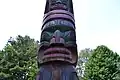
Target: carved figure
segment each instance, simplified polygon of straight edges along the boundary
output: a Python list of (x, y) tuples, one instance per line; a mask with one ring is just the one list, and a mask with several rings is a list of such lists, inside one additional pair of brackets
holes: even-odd
[(74, 17), (73, 9), (72, 4), (72, 0), (47, 0), (46, 4), (45, 13), (43, 21), (42, 31), (41, 36), (40, 43), (40, 47), (38, 53), (38, 66), (40, 66), (40, 70), (37, 76), (36, 80), (78, 80), (77, 74), (75, 70), (75, 65), (76, 67), (78, 57), (77, 53), (76, 36), (75, 28)]

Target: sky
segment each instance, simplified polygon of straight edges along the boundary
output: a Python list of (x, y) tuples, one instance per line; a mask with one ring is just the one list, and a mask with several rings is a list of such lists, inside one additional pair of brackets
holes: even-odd
[[(73, 0), (74, 13), (75, 17), (77, 42), (78, 46), (78, 51), (79, 51), (85, 48), (89, 48), (94, 49), (99, 45), (105, 45), (115, 52), (118, 52), (116, 53), (120, 54), (120, 48), (119, 50), (120, 42), (120, 0)], [(14, 38), (18, 35), (22, 35), (23, 36), (27, 35), (36, 40), (40, 40), (41, 29), (44, 12), (45, 6), (45, 1), (47, 0), (0, 0), (0, 49), (3, 49), (5, 45), (10, 37), (10, 36)]]

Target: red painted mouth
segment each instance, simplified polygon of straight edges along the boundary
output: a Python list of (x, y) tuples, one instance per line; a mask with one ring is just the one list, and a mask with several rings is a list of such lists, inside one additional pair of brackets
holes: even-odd
[(72, 60), (71, 53), (68, 49), (64, 48), (51, 48), (47, 49), (45, 52), (44, 50), (44, 55), (42, 59), (44, 62), (49, 61), (56, 61), (54, 60), (66, 61), (70, 62)]

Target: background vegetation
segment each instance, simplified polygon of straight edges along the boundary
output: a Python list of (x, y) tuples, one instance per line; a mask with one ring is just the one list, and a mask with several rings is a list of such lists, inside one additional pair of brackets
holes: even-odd
[[(34, 80), (38, 71), (37, 58), (36, 53), (37, 55), (38, 44), (39, 46), (38, 41), (36, 41), (28, 36), (21, 36), (19, 35), (14, 39), (11, 38), (10, 41), (9, 39), (5, 46), (0, 52), (0, 80)], [(95, 49), (86, 48), (79, 53), (78, 64), (76, 68), (76, 69), (78, 73), (78, 77), (79, 75), (80, 80), (120, 80), (120, 56), (115, 52), (114, 52), (107, 47), (107, 46), (104, 45), (100, 45)]]

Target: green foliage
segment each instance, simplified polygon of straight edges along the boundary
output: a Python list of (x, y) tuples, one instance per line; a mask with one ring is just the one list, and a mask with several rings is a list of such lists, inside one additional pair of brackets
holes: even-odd
[(93, 50), (89, 48), (84, 48), (86, 49), (81, 50), (79, 54), (79, 58), (87, 58), (85, 59), (89, 58), (92, 54)]
[(2, 51), (0, 51), (0, 80), (34, 80), (36, 75), (37, 69), (37, 61), (36, 63), (37, 59), (36, 57), (37, 49), (37, 45), (38, 45), (34, 39), (32, 39), (28, 36), (23, 37), (19, 35), (18, 35), (16, 39), (17, 40), (14, 40), (8, 43)]
[(80, 80), (83, 78), (85, 68), (85, 64), (88, 60), (89, 58), (92, 54), (93, 50), (89, 48), (84, 48), (86, 49), (81, 50), (78, 57), (78, 62), (76, 70), (77, 69), (78, 76)]
[(120, 67), (118, 67), (120, 63), (120, 58), (118, 54), (113, 52), (113, 51), (106, 47), (107, 46), (102, 45), (100, 46), (99, 46), (93, 51), (92, 55), (89, 59), (89, 60), (86, 65), (85, 70), (84, 80), (120, 80), (120, 76), (119, 78), (120, 72)]

